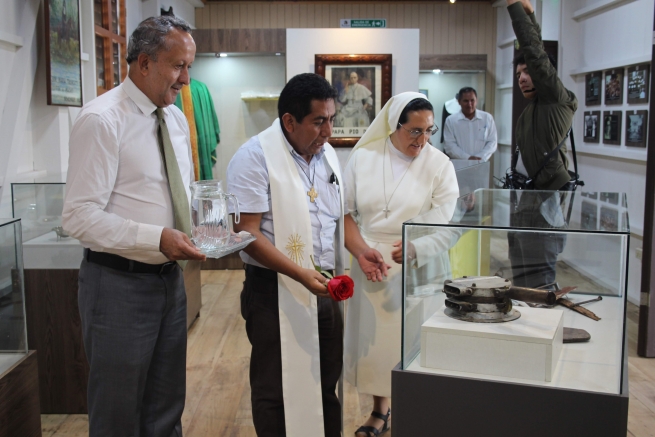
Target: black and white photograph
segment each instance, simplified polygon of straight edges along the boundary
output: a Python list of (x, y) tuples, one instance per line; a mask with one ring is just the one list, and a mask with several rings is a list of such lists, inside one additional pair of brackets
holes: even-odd
[(618, 205), (619, 199), (619, 193), (606, 192), (602, 192), (600, 196), (600, 200), (606, 202), (616, 205)]
[(599, 71), (590, 73), (585, 76), (585, 101), (587, 106), (601, 105), (602, 74), (603, 73)]
[(622, 111), (603, 111), (603, 144), (620, 145), (621, 143), (621, 127)]
[(649, 83), (649, 64), (643, 64), (628, 68), (627, 102), (631, 104), (648, 103)]
[(581, 218), (580, 220), (581, 224), (581, 228), (587, 230), (597, 230), (598, 226), (597, 220), (598, 218), (597, 207), (596, 203), (582, 201), (581, 212)]
[(583, 137), (585, 142), (592, 143), (599, 143), (600, 119), (600, 111), (588, 111), (584, 113), (584, 133)]
[(612, 231), (618, 231), (618, 223), (619, 217), (618, 210), (608, 207), (602, 206), (600, 213), (600, 223), (599, 230), (614, 232)]
[(646, 142), (648, 119), (648, 111), (645, 110), (626, 111), (626, 146), (637, 147), (646, 147)]
[(623, 69), (614, 69), (605, 71), (605, 105), (617, 105), (622, 104), (623, 90)]

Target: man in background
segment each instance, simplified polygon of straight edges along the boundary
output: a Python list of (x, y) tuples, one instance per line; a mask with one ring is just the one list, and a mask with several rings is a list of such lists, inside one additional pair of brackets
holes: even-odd
[(451, 115), (446, 119), (444, 130), (444, 152), (452, 159), (463, 159), (488, 161), (497, 148), (497, 132), (493, 117), (488, 113), (477, 109), (477, 91), (470, 87), (463, 87), (458, 94), (458, 101), (461, 111)]
[(186, 298), (182, 269), (186, 260), (201, 260), (205, 258), (189, 239), (190, 226), (189, 185), (193, 178), (189, 128), (183, 113), (173, 105), (182, 86), (190, 84), (189, 69), (195, 57), (196, 48), (188, 24), (177, 17), (150, 17), (138, 25), (129, 40), (127, 59), (130, 74), (122, 84), (85, 105), (76, 121), (71, 134), (67, 190), (63, 214), (63, 227), (86, 248), (79, 273), (79, 304), (85, 352), (90, 366), (88, 389), (89, 433), (91, 437), (103, 436), (182, 437), (181, 418), (185, 402), (186, 368)]

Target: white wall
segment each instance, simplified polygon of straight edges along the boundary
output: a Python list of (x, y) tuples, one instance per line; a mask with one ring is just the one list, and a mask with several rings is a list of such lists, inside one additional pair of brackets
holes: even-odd
[[(578, 98), (579, 107), (574, 120), (574, 131), (578, 153), (579, 172), (586, 183), (584, 191), (604, 191), (623, 192), (627, 194), (631, 231), (628, 285), (628, 298), (634, 303), (639, 303), (641, 271), (641, 261), (635, 257), (635, 250), (642, 245), (645, 187), (646, 149), (637, 149), (621, 145), (586, 144), (582, 140), (583, 113), (588, 110), (619, 110), (648, 109), (648, 105), (614, 105), (609, 108), (605, 105), (586, 107), (585, 102), (584, 75), (588, 72), (623, 67), (651, 60), (653, 18), (653, 0), (628, 0), (610, 3), (602, 0), (536, 0), (535, 4), (538, 18), (542, 24), (544, 39), (559, 40), (559, 59), (558, 72), (565, 86), (574, 92)], [(502, 6), (498, 16), (498, 43), (496, 73), (499, 88), (496, 95), (496, 121), (499, 132), (499, 143), (509, 144), (511, 136), (511, 91), (512, 75), (511, 58), (513, 33), (506, 9)], [(509, 166), (509, 146), (499, 146), (503, 167)], [(624, 141), (625, 117), (624, 113), (622, 136)], [(495, 169), (497, 177), (499, 170), (498, 165)], [(624, 89), (627, 82), (624, 76)]]
[(220, 137), (221, 141), (217, 147), (217, 163), (214, 169), (214, 178), (225, 181), (227, 165), (237, 149), (251, 137), (268, 128), (277, 116), (277, 100), (247, 102), (241, 99), (241, 94), (245, 92), (268, 93), (279, 93), (285, 85), (285, 60), (283, 56), (258, 56), (217, 58), (213, 56), (196, 57), (191, 73), (192, 78), (205, 83), (212, 96), (221, 130)]

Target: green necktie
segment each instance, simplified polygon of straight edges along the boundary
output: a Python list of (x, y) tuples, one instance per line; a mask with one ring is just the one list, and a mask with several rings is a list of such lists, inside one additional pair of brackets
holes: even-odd
[[(169, 132), (164, 117), (163, 108), (157, 108), (155, 112), (158, 120), (158, 141), (165, 166), (172, 198), (174, 214), (175, 228), (180, 231), (186, 233), (190, 238), (191, 234), (190, 212), (188, 199), (178, 164), (170, 138)], [(177, 260), (180, 266), (183, 270), (187, 261)]]

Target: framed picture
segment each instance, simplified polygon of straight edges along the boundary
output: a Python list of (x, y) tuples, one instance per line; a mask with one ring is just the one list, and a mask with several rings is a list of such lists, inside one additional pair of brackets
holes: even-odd
[(603, 143), (606, 144), (621, 145), (621, 127), (622, 111), (603, 111)]
[(605, 105), (615, 105), (622, 104), (623, 88), (623, 69), (614, 69), (605, 71)]
[(643, 64), (628, 68), (628, 94), (627, 101), (629, 104), (648, 103), (649, 83), (649, 68), (650, 68), (649, 64)]
[(78, 1), (54, 0), (45, 0), (45, 21), (47, 100), (48, 105), (73, 106), (82, 106), (81, 56), (80, 51), (79, 16)]
[(613, 204), (618, 205), (619, 201), (619, 193), (607, 192), (602, 192), (600, 196), (600, 200), (606, 202), (612, 203)]
[(585, 76), (585, 101), (587, 106), (601, 105), (602, 74), (603, 73), (599, 71), (590, 73)]
[(609, 207), (602, 206), (600, 213), (600, 230), (609, 231), (618, 231), (618, 224), (619, 216), (617, 210)]
[(648, 119), (648, 110), (635, 110), (633, 111), (626, 111), (626, 146), (639, 147), (646, 147), (646, 142)]
[(584, 114), (584, 133), (583, 137), (585, 142), (595, 143), (599, 143), (600, 119), (601, 118), (600, 111), (585, 111)]
[(426, 98), (430, 98), (429, 97), (428, 93), (429, 95), (428, 89), (419, 89), (418, 92), (424, 95), (425, 95)]
[(597, 230), (598, 227), (597, 222), (597, 210), (596, 203), (582, 201), (581, 210), (581, 228), (587, 230)]
[(391, 96), (392, 54), (382, 54), (380, 55), (315, 55), (315, 73), (324, 77), (337, 89), (338, 93), (336, 104), (336, 115), (330, 144), (336, 147), (352, 147), (366, 131), (368, 127), (378, 113)]

